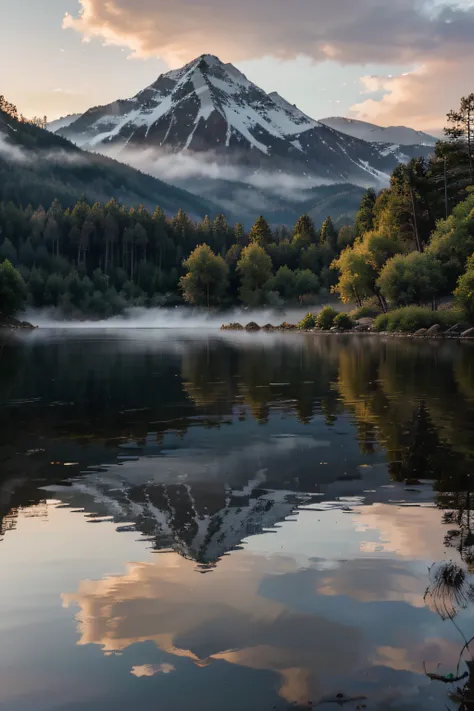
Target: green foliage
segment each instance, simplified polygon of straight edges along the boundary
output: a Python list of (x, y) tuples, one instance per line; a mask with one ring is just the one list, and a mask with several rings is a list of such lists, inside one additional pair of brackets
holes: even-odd
[(356, 216), (354, 228), (355, 237), (360, 237), (365, 233), (372, 230), (374, 226), (374, 208), (377, 197), (373, 188), (369, 188), (362, 199), (359, 210)]
[(474, 251), (474, 192), (471, 192), (465, 200), (457, 205), (447, 220), (440, 220), (432, 236), (427, 252), (441, 261), (450, 287), (453, 288), (458, 277), (462, 274), (467, 259)]
[(330, 216), (328, 216), (324, 221), (321, 227), (320, 236), (320, 240), (321, 244), (325, 245), (335, 252), (337, 245), (338, 234)]
[(180, 279), (180, 285), (185, 301), (197, 305), (205, 305), (209, 308), (211, 304), (218, 305), (221, 301), (228, 287), (228, 266), (222, 257), (215, 255), (208, 245), (204, 244), (195, 248), (183, 265), (188, 273)]
[(293, 271), (286, 266), (279, 268), (275, 275), (269, 279), (266, 285), (266, 289), (278, 293), (280, 297), (287, 301), (309, 295), (317, 294), (320, 287), (319, 278), (310, 270), (297, 270)]
[(237, 265), (237, 270), (241, 278), (240, 297), (243, 303), (249, 306), (258, 306), (265, 303), (265, 286), (270, 279), (272, 267), (272, 262), (270, 257), (258, 243), (254, 242), (242, 250), (241, 257)]
[(443, 327), (447, 328), (465, 320), (463, 312), (449, 311), (432, 311), (431, 309), (415, 306), (408, 306), (400, 308), (378, 316), (375, 321), (373, 327), (377, 331), (385, 331), (394, 332), (399, 331), (409, 333), (413, 333), (422, 328), (429, 328), (435, 324), (439, 324)]
[(320, 289), (320, 282), (317, 276), (311, 270), (307, 269), (303, 270), (301, 269), (295, 271), (295, 295), (299, 298), (309, 295), (314, 295), (318, 293)]
[(296, 274), (286, 265), (279, 268), (275, 275), (268, 280), (266, 287), (269, 291), (276, 291), (284, 300), (290, 300), (295, 297), (296, 289)]
[(334, 321), (338, 313), (335, 309), (329, 306), (325, 306), (318, 314), (316, 319), (316, 323), (319, 328), (323, 330), (328, 330), (334, 325)]
[(48, 205), (56, 198), (71, 208), (81, 196), (104, 203), (114, 198), (129, 205), (143, 204), (152, 209), (158, 200), (167, 213), (176, 213), (180, 207), (199, 217), (203, 216), (211, 209), (205, 200), (105, 156), (82, 151), (69, 141), (38, 126), (24, 120), (19, 116), (3, 110), (0, 105), (0, 132), (10, 146), (21, 156), (23, 151), (27, 154), (28, 160), (7, 161), (4, 154), (0, 159), (0, 201), (12, 201), (18, 205)]
[(317, 233), (313, 221), (309, 215), (305, 214), (298, 219), (293, 230), (293, 243), (300, 246), (306, 246), (317, 241)]
[(459, 109), (448, 112), (448, 125), (444, 130), (445, 134), (458, 148), (458, 150), (464, 152), (467, 157), (470, 184), (473, 184), (474, 178), (474, 92), (469, 95), (461, 98)]
[(338, 313), (334, 319), (333, 325), (338, 328), (342, 330), (351, 330), (354, 325), (353, 321), (349, 314), (345, 313)]
[(297, 324), (299, 329), (303, 330), (307, 330), (314, 329), (316, 326), (316, 320), (315, 315), (309, 312), (301, 321)]
[(471, 324), (474, 323), (474, 254), (467, 260), (466, 269), (463, 275), (459, 278), (456, 290), (455, 289), (454, 294), (456, 301), (465, 312), (468, 319)]
[(26, 285), (20, 273), (12, 264), (9, 260), (4, 260), (0, 265), (0, 312), (4, 315), (9, 316), (22, 309), (25, 303), (27, 295)]
[(250, 231), (249, 236), (250, 241), (255, 243), (261, 246), (261, 247), (265, 247), (272, 242), (272, 234), (271, 229), (268, 223), (263, 216), (259, 216), (252, 227)]
[(369, 303), (365, 303), (361, 306), (351, 311), (350, 316), (355, 320), (366, 318), (375, 318), (381, 313), (380, 306), (374, 302), (370, 303), (370, 299)]
[(420, 305), (433, 300), (440, 294), (445, 284), (445, 279), (443, 275), (441, 262), (428, 253), (413, 252), (407, 255), (398, 255), (388, 260), (383, 268), (377, 281), (377, 285), (385, 298), (395, 304), (402, 306), (416, 304)]
[(355, 239), (355, 228), (351, 225), (343, 225), (339, 230), (337, 240), (337, 249), (340, 251), (353, 244)]

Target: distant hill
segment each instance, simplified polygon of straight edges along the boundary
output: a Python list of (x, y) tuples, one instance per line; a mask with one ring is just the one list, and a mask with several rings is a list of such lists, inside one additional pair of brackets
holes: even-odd
[(0, 110), (0, 200), (11, 200), (21, 205), (34, 204), (49, 205), (57, 197), (65, 207), (73, 204), (83, 195), (90, 199), (105, 202), (112, 198), (128, 205), (142, 204), (151, 210), (158, 204), (167, 214), (174, 214), (181, 208), (191, 216), (198, 218), (218, 212), (213, 204), (182, 189), (168, 184), (108, 157), (83, 151), (63, 137), (28, 123), (21, 122)]
[(47, 128), (50, 132), (55, 133), (61, 129), (67, 128), (69, 125), (79, 118), (80, 114), (71, 114), (49, 122), (47, 125)]
[(321, 123), (344, 134), (373, 143), (395, 144), (402, 147), (415, 146), (434, 146), (438, 139), (426, 133), (404, 126), (395, 126), (383, 127), (370, 123), (354, 119), (341, 117), (330, 117), (319, 120)]

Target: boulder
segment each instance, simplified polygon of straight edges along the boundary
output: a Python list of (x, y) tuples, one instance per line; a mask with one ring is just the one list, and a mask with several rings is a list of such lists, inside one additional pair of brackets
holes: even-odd
[(434, 324), (428, 329), (426, 333), (427, 337), (431, 337), (439, 335), (441, 331), (441, 327), (440, 324)]
[(267, 325), (263, 326), (263, 330), (266, 331), (271, 332), (276, 330), (276, 328), (271, 324), (265, 324)]
[(415, 338), (416, 337), (423, 337), (428, 335), (429, 331), (425, 328), (422, 328), (418, 330), (414, 333)]
[(280, 330), (297, 330), (297, 326), (296, 325), (287, 323), (288, 322), (284, 322), (279, 326)]
[(357, 320), (357, 325), (365, 327), (367, 330), (371, 328), (373, 324), (375, 319), (368, 317), (364, 317)]
[(249, 332), (253, 332), (258, 331), (260, 330), (260, 326), (254, 322), (251, 322), (246, 325), (245, 330)]
[(474, 338), (474, 327), (468, 329), (461, 334), (461, 338)]
[(462, 328), (461, 324), (458, 323), (450, 327), (446, 332), (447, 335), (455, 335), (462, 332)]

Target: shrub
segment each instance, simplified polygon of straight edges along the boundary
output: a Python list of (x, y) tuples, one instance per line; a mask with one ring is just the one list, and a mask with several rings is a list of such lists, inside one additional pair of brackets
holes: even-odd
[(367, 303), (350, 312), (351, 317), (355, 320), (363, 318), (376, 318), (381, 312), (380, 306), (373, 304)]
[(312, 329), (316, 327), (316, 319), (315, 317), (312, 313), (308, 313), (298, 324), (298, 328), (303, 330), (307, 330)]
[(353, 321), (349, 315), (345, 313), (339, 313), (334, 319), (334, 326), (342, 330), (351, 330), (353, 327)]
[(325, 306), (319, 313), (316, 319), (316, 323), (319, 328), (323, 330), (329, 330), (333, 326), (335, 317), (338, 315), (338, 312), (333, 308), (329, 306)]
[(454, 295), (458, 304), (464, 309), (470, 323), (474, 323), (474, 254), (467, 260), (467, 267), (465, 273), (459, 278)]
[(373, 327), (377, 331), (387, 331), (392, 332), (399, 331), (409, 333), (413, 333), (422, 328), (429, 328), (436, 324), (440, 324), (443, 328), (448, 328), (458, 323), (463, 323), (465, 318), (463, 312), (457, 311), (433, 311), (426, 308), (414, 306), (406, 306), (378, 316), (375, 321)]

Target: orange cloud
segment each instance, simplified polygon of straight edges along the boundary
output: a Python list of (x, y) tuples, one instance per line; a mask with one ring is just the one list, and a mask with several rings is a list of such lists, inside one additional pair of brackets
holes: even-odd
[(369, 99), (353, 106), (352, 110), (358, 119), (383, 124), (401, 124), (428, 131), (439, 131), (443, 128), (445, 117), (449, 110), (458, 106), (460, 97), (472, 92), (472, 77), (474, 73), (474, 51), (468, 55), (453, 59), (438, 58), (430, 60), (411, 72), (392, 77), (362, 77), (361, 81), (367, 93), (383, 90), (386, 94), (380, 99)]

